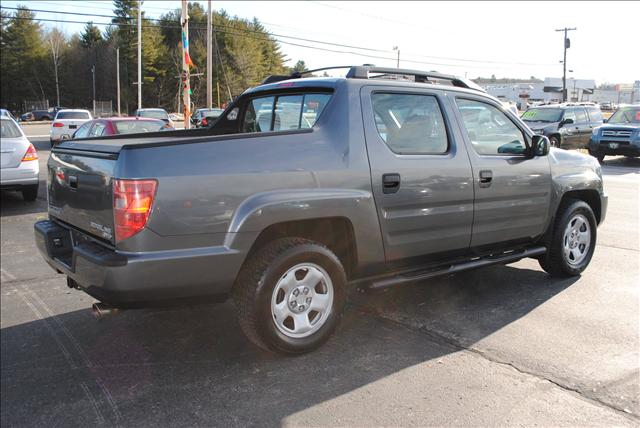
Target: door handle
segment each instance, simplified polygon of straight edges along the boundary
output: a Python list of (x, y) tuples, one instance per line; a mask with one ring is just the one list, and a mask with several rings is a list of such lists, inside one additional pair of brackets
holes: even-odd
[(396, 193), (399, 189), (401, 181), (400, 174), (396, 173), (389, 173), (387, 174), (383, 174), (382, 180), (383, 186), (383, 193), (387, 194)]
[(491, 185), (492, 177), (492, 171), (490, 170), (481, 170), (479, 173), (479, 187), (485, 188), (490, 186)]
[(69, 176), (69, 184), (71, 188), (76, 189), (77, 189), (78, 185), (78, 180), (77, 176)]

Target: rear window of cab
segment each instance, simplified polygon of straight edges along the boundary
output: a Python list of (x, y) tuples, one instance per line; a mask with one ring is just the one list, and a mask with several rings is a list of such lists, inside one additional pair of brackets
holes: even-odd
[(317, 93), (278, 94), (252, 98), (247, 103), (239, 132), (247, 133), (288, 131), (309, 129), (314, 126), (331, 97), (331, 93)]

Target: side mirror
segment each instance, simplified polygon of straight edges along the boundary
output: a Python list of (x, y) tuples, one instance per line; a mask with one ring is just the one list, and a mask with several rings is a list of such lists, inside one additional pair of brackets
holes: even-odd
[(561, 125), (573, 124), (574, 122), (574, 120), (570, 118), (566, 118), (568, 119), (564, 119), (561, 123)]
[(550, 143), (549, 139), (545, 136), (541, 135), (534, 135), (532, 138), (532, 142), (531, 151), (532, 157), (537, 156), (544, 156), (548, 155), (550, 148)]

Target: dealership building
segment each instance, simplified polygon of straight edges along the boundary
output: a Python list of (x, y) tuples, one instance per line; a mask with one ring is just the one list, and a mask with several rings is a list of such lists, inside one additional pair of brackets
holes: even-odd
[[(531, 82), (500, 84), (486, 84), (482, 86), (490, 94), (504, 101), (516, 103), (521, 108), (524, 100), (528, 103), (537, 102), (551, 103), (562, 101), (562, 78), (545, 78), (543, 82)], [(568, 100), (574, 102), (594, 102), (599, 103), (610, 102), (615, 104), (640, 102), (640, 80), (631, 85), (617, 85), (613, 90), (596, 89), (596, 80), (568, 78), (566, 83)]]

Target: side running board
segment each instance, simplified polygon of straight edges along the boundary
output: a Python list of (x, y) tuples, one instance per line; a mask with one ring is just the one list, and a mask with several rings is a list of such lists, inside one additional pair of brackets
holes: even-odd
[(414, 282), (438, 276), (446, 275), (496, 264), (502, 264), (514, 262), (524, 258), (537, 256), (546, 253), (546, 248), (542, 246), (530, 248), (487, 256), (474, 259), (442, 267), (435, 268), (428, 270), (422, 270), (414, 271), (393, 276), (376, 279), (370, 282), (368, 286), (361, 287), (366, 290), (379, 290), (395, 286)]

